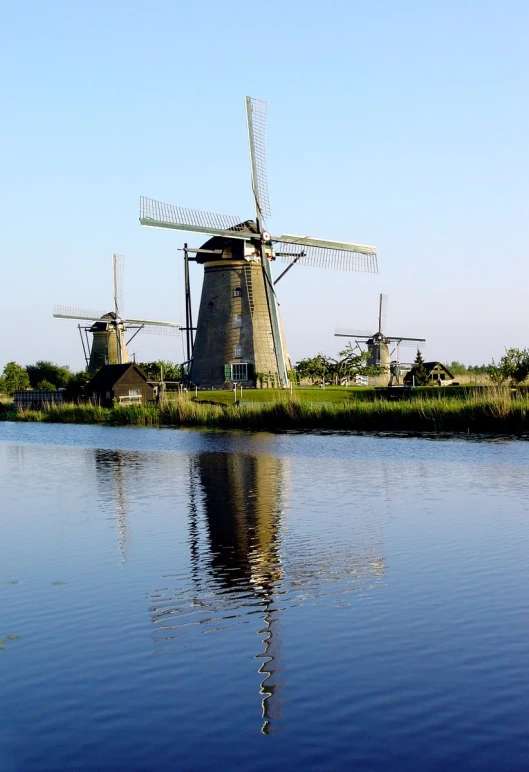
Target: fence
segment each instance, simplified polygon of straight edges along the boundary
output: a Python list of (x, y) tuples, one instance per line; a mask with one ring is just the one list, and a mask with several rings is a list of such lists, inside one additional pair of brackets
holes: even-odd
[(26, 391), (17, 391), (14, 395), (14, 405), (17, 410), (38, 409), (45, 409), (51, 406), (63, 405), (63, 391), (28, 390)]
[(142, 403), (143, 399), (141, 394), (136, 395), (123, 395), (118, 397), (118, 404), (135, 404)]

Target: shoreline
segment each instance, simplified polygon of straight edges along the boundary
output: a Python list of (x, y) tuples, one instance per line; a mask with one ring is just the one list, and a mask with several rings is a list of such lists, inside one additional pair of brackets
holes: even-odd
[(419, 398), (408, 401), (378, 401), (352, 400), (346, 403), (311, 403), (294, 400), (255, 404), (251, 406), (210, 404), (185, 398), (167, 402), (160, 406), (147, 404), (107, 407), (68, 404), (43, 410), (5, 411), (0, 416), (0, 420), (12, 422), (34, 422), (103, 425), (235, 429), (254, 431), (316, 431), (399, 432), (439, 435), (445, 433), (463, 435), (500, 435), (517, 436), (529, 434), (529, 397), (525, 396), (513, 399), (508, 392), (499, 391), (493, 395), (468, 395), (463, 398)]

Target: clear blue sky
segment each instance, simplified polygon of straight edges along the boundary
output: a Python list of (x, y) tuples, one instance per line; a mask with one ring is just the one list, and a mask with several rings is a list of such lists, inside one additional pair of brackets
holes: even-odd
[[(183, 321), (181, 246), (187, 235), (140, 228), (137, 215), (140, 194), (181, 205), (247, 217), (252, 215), (244, 108), (245, 93), (269, 102), (268, 171), (272, 213), (268, 229), (373, 244), (380, 250), (378, 276), (294, 268), (278, 287), (291, 358), (338, 351), (335, 326), (372, 327), (375, 323), (379, 291), (389, 293), (388, 332), (427, 337), (426, 358), (481, 363), (501, 356), (504, 346), (529, 346), (528, 187), (528, 54), (529, 3), (520, 1), (372, 2), (224, 2), (28, 0), (4, 5), (0, 33), (1, 100), (0, 155), (2, 228), (0, 234), (1, 323), (0, 368), (12, 358), (24, 364), (45, 358), (80, 369), (83, 359), (75, 323), (52, 319), (53, 303), (108, 309), (111, 305), (110, 253), (126, 256), (125, 297), (128, 314)], [(132, 345), (139, 359), (183, 359), (180, 338), (142, 337)], [(192, 276), (198, 308), (201, 273), (196, 268)]]

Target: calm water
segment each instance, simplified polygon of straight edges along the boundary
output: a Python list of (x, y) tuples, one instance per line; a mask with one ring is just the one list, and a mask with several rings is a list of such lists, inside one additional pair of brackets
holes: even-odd
[(0, 706), (0, 770), (347, 769), (529, 769), (528, 604), (529, 594), (528, 443), (517, 441), (428, 440), (387, 437), (230, 434), (148, 429), (0, 424)]

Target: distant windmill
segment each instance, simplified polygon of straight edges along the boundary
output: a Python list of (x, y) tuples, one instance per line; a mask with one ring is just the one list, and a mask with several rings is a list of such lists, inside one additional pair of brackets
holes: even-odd
[(359, 343), (366, 343), (369, 354), (368, 365), (383, 367), (389, 373), (393, 360), (398, 364), (399, 359), (398, 348), (400, 344), (417, 346), (421, 343), (425, 343), (425, 339), (414, 337), (408, 337), (392, 335), (386, 335), (384, 331), (386, 327), (387, 317), (388, 295), (380, 294), (379, 299), (378, 330), (374, 333), (363, 330), (335, 329), (335, 336), (353, 338)]
[[(127, 318), (122, 318), (123, 306), (123, 267), (124, 257), (113, 253), (112, 258), (114, 310), (106, 313), (91, 310), (60, 306), (54, 306), (53, 316), (57, 318), (72, 319), (92, 322), (88, 325), (78, 325), (88, 372), (92, 374), (105, 364), (121, 364), (130, 362), (127, 350), (127, 344), (141, 331), (158, 334), (175, 334), (180, 327), (180, 323)], [(134, 334), (126, 342), (124, 333), (129, 329), (135, 330)], [(93, 333), (92, 346), (89, 342), (88, 332)], [(86, 341), (86, 345), (82, 335), (84, 330)]]
[[(140, 201), (140, 223), (145, 226), (204, 234), (210, 237), (199, 249), (184, 248), (186, 280), (186, 328), (190, 381), (202, 386), (221, 386), (235, 381), (253, 383), (256, 372), (271, 373), (282, 387), (287, 386), (291, 367), (281, 322), (276, 292), (277, 283), (293, 265), (377, 273), (376, 247), (293, 235), (272, 236), (265, 226), (265, 220), (270, 214), (266, 167), (265, 137), (267, 104), (246, 96), (246, 110), (251, 168), (251, 178), (255, 212), (255, 220), (205, 212), (174, 206), (143, 197)], [(188, 263), (191, 259), (204, 266), (204, 277), (195, 339), (193, 344), (188, 272)], [(273, 281), (270, 264), (279, 255), (289, 266)], [(189, 258), (188, 252), (194, 252), (197, 257)]]

